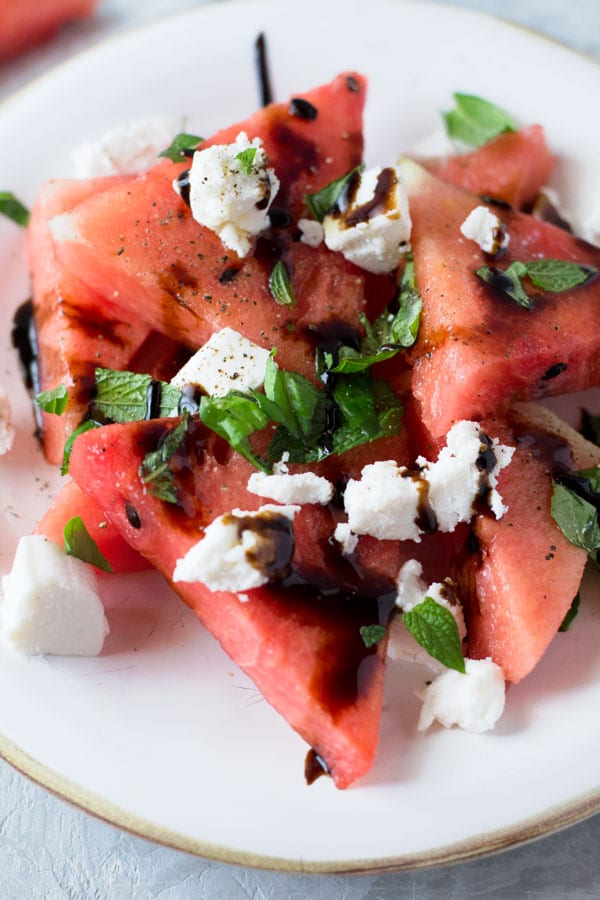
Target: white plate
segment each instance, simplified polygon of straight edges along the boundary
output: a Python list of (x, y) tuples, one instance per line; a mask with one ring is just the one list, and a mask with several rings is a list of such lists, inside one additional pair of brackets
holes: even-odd
[[(307, 789), (301, 776), (306, 747), (197, 624), (192, 614), (150, 575), (113, 581), (108, 613), (113, 628), (103, 655), (97, 659), (23, 658), (0, 646), (0, 749), (9, 760), (53, 790), (97, 814), (148, 837), (212, 857), (277, 868), (335, 871), (423, 865), (497, 849), (567, 824), (600, 808), (600, 776), (596, 750), (600, 743), (600, 664), (600, 611), (592, 582), (579, 620), (568, 634), (559, 636), (544, 660), (524, 683), (510, 690), (507, 711), (497, 730), (486, 737), (441, 730), (415, 735), (418, 701), (411, 695), (422, 674), (405, 677), (390, 668), (380, 751), (371, 775), (343, 793), (325, 778)], [(600, 182), (585, 148), (599, 146), (600, 120), (590, 114), (589, 99), (600, 96), (600, 67), (533, 34), (470, 12), (418, 2), (280, 3), (231, 3), (205, 8), (112, 41), (61, 67), (5, 105), (0, 123), (0, 185), (30, 201), (43, 179), (69, 174), (68, 151), (80, 141), (128, 120), (159, 113), (186, 115), (190, 131), (207, 134), (249, 114), (258, 102), (253, 70), (253, 41), (260, 29), (267, 33), (274, 88), (279, 99), (329, 79), (341, 69), (360, 69), (371, 78), (366, 123), (368, 161), (385, 161), (438, 126), (437, 110), (447, 108), (452, 90), (471, 91), (503, 104), (524, 122), (539, 121), (546, 125), (551, 147), (565, 159), (561, 176), (580, 186), (581, 203)], [(7, 572), (17, 539), (44, 511), (58, 480), (45, 464), (34, 439), (30, 405), (18, 376), (8, 334), (13, 310), (29, 294), (21, 233), (8, 221), (0, 223), (2, 369), (0, 377), (14, 399), (17, 439), (13, 454), (0, 460), (0, 569)]]

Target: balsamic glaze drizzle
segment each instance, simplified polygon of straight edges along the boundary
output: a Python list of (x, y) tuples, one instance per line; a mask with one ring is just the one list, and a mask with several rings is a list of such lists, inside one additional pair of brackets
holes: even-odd
[(262, 31), (258, 36), (255, 42), (255, 62), (259, 93), (259, 99), (260, 105), (264, 107), (273, 102), (273, 95), (267, 57), (267, 51), (265, 34)]

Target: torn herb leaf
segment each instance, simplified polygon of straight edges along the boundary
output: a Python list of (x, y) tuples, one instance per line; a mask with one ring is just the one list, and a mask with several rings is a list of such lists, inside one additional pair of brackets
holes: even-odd
[(296, 298), (293, 286), (291, 280), (289, 270), (285, 262), (279, 259), (274, 266), (269, 278), (269, 290), (272, 296), (279, 305), (286, 305), (292, 307), (296, 306)]
[(12, 192), (0, 191), (0, 213), (8, 218), (16, 224), (22, 227), (28, 227), (30, 216), (29, 210), (24, 205)]
[(304, 201), (314, 217), (317, 221), (322, 222), (325, 216), (335, 208), (352, 178), (364, 169), (364, 164), (360, 164), (339, 178), (331, 182), (319, 191), (312, 194), (308, 194), (304, 195)]
[(69, 519), (65, 525), (63, 535), (65, 553), (86, 562), (94, 565), (98, 568), (109, 573), (113, 572), (112, 567), (103, 555), (88, 531), (81, 517), (77, 516)]
[(146, 454), (139, 470), (140, 477), (146, 488), (147, 492), (166, 502), (177, 504), (178, 500), (177, 488), (174, 474), (169, 466), (169, 462), (179, 449), (186, 435), (190, 420), (189, 414), (185, 413), (177, 426), (165, 433), (159, 442), (157, 449)]
[(199, 410), (200, 417), (205, 425), (229, 443), (240, 454), (259, 469), (266, 472), (270, 471), (270, 467), (262, 457), (255, 453), (248, 439), (252, 434), (265, 428), (269, 421), (269, 417), (251, 395), (238, 392), (231, 392), (223, 397), (202, 397)]
[(453, 98), (456, 104), (452, 110), (442, 113), (448, 135), (465, 143), (475, 147), (481, 146), (504, 132), (516, 131), (519, 123), (506, 111), (492, 103), (475, 95), (459, 93), (454, 93)]
[(37, 394), (35, 399), (37, 404), (44, 412), (60, 416), (66, 408), (68, 400), (68, 391), (65, 385), (61, 385), (53, 389), (44, 391)]
[(386, 634), (386, 627), (378, 624), (371, 624), (373, 625), (361, 626), (359, 630), (361, 636), (366, 647), (370, 648), (384, 638)]
[(174, 139), (169, 147), (159, 153), (157, 157), (162, 157), (167, 158), (174, 162), (180, 162), (185, 158), (193, 154), (199, 144), (204, 139), (194, 134), (184, 133), (179, 133)]
[(65, 443), (63, 451), (63, 458), (61, 466), (61, 475), (66, 475), (69, 471), (70, 458), (74, 442), (78, 435), (94, 428), (99, 427), (98, 423), (92, 420), (85, 420), (70, 434)]
[(558, 630), (562, 633), (567, 632), (578, 613), (580, 605), (580, 594), (577, 593), (572, 602), (570, 607), (563, 620)]
[(401, 431), (403, 407), (389, 384), (372, 378), (369, 372), (363, 372), (358, 374), (338, 377), (333, 392), (333, 398), (336, 404), (338, 424), (332, 433), (332, 443), (331, 452), (341, 454), (353, 448), (377, 439), (397, 435)]
[(578, 264), (570, 261), (549, 258), (533, 260), (525, 263), (527, 273), (533, 284), (548, 292), (557, 293), (563, 292), (584, 284), (597, 274), (598, 270), (592, 266)]
[(407, 628), (416, 640), (427, 652), (431, 656), (447, 667), (462, 673), (466, 672), (461, 640), (457, 624), (451, 612), (429, 596), (411, 610), (402, 614), (401, 618)]
[[(551, 515), (569, 542), (575, 546), (592, 553), (600, 547), (600, 526), (598, 520), (598, 507), (579, 493), (576, 484), (571, 479), (571, 485), (562, 483), (555, 478), (553, 482), (553, 490), (551, 504)], [(600, 501), (600, 494), (598, 494), (598, 484), (594, 487), (592, 482), (585, 478), (584, 473), (568, 473), (578, 478), (581, 482), (587, 480), (590, 487), (590, 499), (598, 498), (596, 502)], [(562, 481), (565, 476), (560, 476)]]
[(499, 289), (520, 306), (526, 309), (531, 309), (532, 305), (531, 300), (525, 291), (521, 282), (521, 278), (526, 274), (527, 270), (525, 265), (518, 261), (513, 261), (505, 270), (501, 270), (495, 267), (484, 266), (476, 270), (475, 274), (488, 284)]
[(235, 158), (239, 162), (241, 171), (248, 176), (251, 172), (252, 168), (258, 148), (251, 146), (237, 153)]
[(171, 417), (178, 416), (181, 393), (178, 388), (165, 382), (156, 381), (147, 375), (101, 368), (97, 368), (95, 372), (96, 378), (96, 394), (89, 406), (90, 417), (99, 423), (124, 423), (152, 418)]

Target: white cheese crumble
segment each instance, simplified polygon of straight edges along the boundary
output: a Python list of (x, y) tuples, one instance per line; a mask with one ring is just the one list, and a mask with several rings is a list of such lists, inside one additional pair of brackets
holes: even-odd
[(481, 250), (488, 254), (494, 255), (508, 246), (509, 242), (509, 237), (501, 220), (485, 206), (481, 205), (472, 210), (461, 225), (460, 230), (464, 237), (477, 243)]
[(14, 429), (11, 424), (11, 408), (9, 398), (5, 389), (0, 386), (0, 456), (10, 451), (13, 445), (14, 439)]
[(449, 729), (455, 724), (464, 730), (475, 733), (482, 733), (493, 728), (503, 712), (505, 701), (505, 685), (502, 669), (489, 658), (482, 660), (474, 660), (467, 658), (465, 662), (466, 674), (450, 669), (446, 670), (424, 689), (421, 699), (423, 703), (418, 724), (418, 730), (425, 730), (436, 720)]
[(324, 232), (323, 227), (319, 221), (302, 218), (298, 222), (298, 226), (300, 230), (301, 234), (300, 238), (301, 242), (313, 248), (318, 246), (323, 242), (324, 236)]
[[(245, 132), (240, 132), (234, 143), (213, 146), (195, 152), (189, 174), (189, 200), (192, 214), (198, 222), (216, 233), (226, 247), (233, 250), (241, 257), (245, 257), (251, 249), (251, 239), (269, 226), (268, 210), (279, 189), (280, 183), (273, 169), (268, 166), (268, 158), (259, 137), (249, 141)], [(239, 154), (252, 149), (256, 150), (251, 166), (245, 171), (241, 160), (237, 158)], [(173, 186), (178, 193), (177, 181)]]
[(44, 654), (93, 656), (99, 654), (109, 629), (99, 595), (96, 576), (91, 566), (72, 556), (67, 556), (59, 546), (42, 535), (31, 535), (20, 538), (11, 572), (3, 578), (4, 598), (2, 608), (3, 636), (13, 648), (28, 654)]
[(325, 243), (329, 249), (341, 252), (346, 259), (371, 273), (385, 273), (393, 271), (399, 264), (402, 253), (406, 251), (411, 231), (411, 222), (406, 191), (399, 169), (395, 166), (385, 168), (380, 166), (364, 171), (359, 177), (358, 184), (350, 199), (348, 206), (341, 212), (325, 216), (323, 223)]
[(381, 540), (409, 540), (420, 541), (420, 530), (415, 520), (418, 513), (420, 495), (419, 480), (411, 477), (406, 468), (397, 466), (393, 460), (385, 460), (366, 465), (362, 470), (360, 480), (349, 480), (344, 495), (344, 504), (349, 526), (354, 533), (371, 535)]
[(178, 129), (178, 123), (174, 118), (166, 116), (157, 116), (136, 121), (112, 129), (94, 141), (88, 140), (72, 151), (71, 158), (76, 178), (90, 178), (143, 172), (158, 162), (157, 154), (169, 146)]
[[(421, 563), (414, 559), (410, 559), (401, 567), (398, 577), (396, 606), (408, 613), (428, 597), (450, 611), (456, 622), (461, 640), (466, 636), (466, 627), (461, 604), (456, 595), (453, 584), (449, 579), (443, 583), (435, 582), (427, 586), (421, 576), (423, 571)], [(436, 674), (445, 671), (446, 667), (432, 656), (419, 644), (400, 619), (395, 619), (391, 628), (388, 644), (388, 656), (392, 659), (422, 664)]]
[(254, 511), (235, 509), (230, 513), (217, 517), (205, 529), (204, 537), (193, 546), (176, 564), (173, 575), (173, 581), (202, 582), (212, 591), (244, 592), (268, 583), (269, 575), (260, 562), (276, 552), (273, 540), (264, 530), (243, 526), (243, 519), (265, 519), (276, 516), (288, 518), (291, 523), (300, 506), (279, 506), (267, 504)]
[(171, 380), (172, 384), (180, 389), (189, 384), (196, 386), (210, 396), (222, 397), (232, 390), (244, 392), (261, 387), (264, 380), (269, 351), (252, 342), (236, 331), (227, 327), (215, 333), (187, 362)]
[(248, 491), (259, 496), (272, 499), (282, 503), (299, 504), (319, 504), (323, 505), (329, 503), (334, 493), (334, 485), (325, 478), (310, 472), (296, 474), (278, 473), (270, 475), (260, 472), (250, 474), (247, 486)]
[(350, 556), (355, 550), (358, 544), (359, 537), (351, 531), (350, 525), (346, 522), (341, 522), (336, 525), (333, 536), (335, 541), (339, 544), (343, 555), (346, 556)]

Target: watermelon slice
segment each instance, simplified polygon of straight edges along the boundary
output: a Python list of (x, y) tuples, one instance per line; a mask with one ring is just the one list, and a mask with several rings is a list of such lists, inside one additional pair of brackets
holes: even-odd
[(34, 529), (34, 533), (44, 535), (62, 547), (64, 542), (64, 529), (67, 522), (73, 517), (78, 516), (82, 518), (88, 532), (115, 573), (123, 573), (140, 571), (149, 568), (149, 563), (123, 539), (119, 533), (105, 518), (102, 507), (84, 493), (74, 481), (67, 481), (60, 490), (49, 509)]
[[(600, 282), (597, 278), (566, 292), (554, 294), (533, 289), (533, 309), (524, 309), (493, 286), (487, 285), (474, 273), (480, 267), (494, 263), (474, 242), (463, 237), (459, 228), (470, 211), (481, 203), (480, 198), (440, 181), (409, 159), (400, 163), (408, 187), (413, 224), (412, 239), (416, 278), (424, 303), (419, 338), (414, 349), (412, 386), (426, 428), (436, 437), (445, 434), (457, 419), (481, 419), (516, 401), (580, 390), (600, 383)], [(561, 229), (522, 213), (501, 209), (497, 211), (510, 237), (510, 244), (498, 263), (503, 270), (514, 260), (527, 261), (539, 258), (553, 258), (599, 267), (600, 250), (574, 238)]]
[[(324, 760), (338, 787), (343, 788), (369, 771), (377, 745), (382, 698), (384, 645), (367, 649), (360, 635), (360, 626), (378, 621), (378, 600), (352, 593), (328, 594), (327, 558), (331, 551), (322, 522), (328, 511), (305, 505), (294, 523), (296, 546), (293, 562), (295, 577), (288, 586), (274, 584), (248, 592), (247, 603), (231, 592), (211, 592), (203, 584), (178, 582), (172, 586), (220, 642), (226, 652), (248, 673), (265, 697)], [(266, 502), (244, 489), (252, 467), (196, 421), (185, 439), (185, 452), (171, 465), (179, 472), (180, 504), (168, 504), (146, 493), (138, 472), (141, 461), (174, 422), (165, 420), (109, 426), (84, 433), (75, 440), (70, 467), (75, 480), (104, 510), (106, 516), (133, 547), (149, 559), (170, 583), (175, 564), (198, 540), (202, 529), (213, 519), (237, 506), (251, 511)], [(317, 578), (319, 583), (307, 586), (305, 581)], [(333, 531), (334, 523), (329, 517), (328, 532)]]
[[(183, 166), (166, 161), (138, 178), (85, 200), (68, 213), (52, 220), (57, 255), (64, 270), (85, 282), (92, 289), (103, 293), (110, 284), (113, 301), (123, 310), (122, 317), (141, 315), (152, 328), (194, 348), (200, 346), (217, 330), (229, 325), (265, 347), (278, 346), (278, 362), (284, 367), (313, 375), (312, 354), (315, 330), (344, 324), (349, 329), (361, 328), (358, 317), (364, 306), (364, 279), (359, 270), (323, 246), (314, 249), (300, 242), (297, 228), (274, 228), (258, 240), (254, 254), (242, 259), (225, 247), (214, 233), (199, 225), (171, 185)], [(358, 164), (362, 156), (361, 124), (365, 90), (365, 80), (349, 73), (301, 97), (319, 112), (311, 121), (293, 115), (288, 104), (274, 104), (254, 114), (250, 119), (216, 135), (213, 141), (229, 140), (242, 130), (262, 138), (282, 185), (275, 203), (294, 219), (305, 213), (302, 198), (305, 192), (315, 191)], [(269, 277), (276, 261), (281, 259), (288, 265), (296, 298), (295, 306), (277, 304), (269, 291)]]
[(536, 665), (556, 634), (578, 590), (587, 558), (586, 552), (569, 543), (551, 517), (552, 472), (556, 467), (582, 468), (600, 464), (600, 449), (585, 441), (545, 409), (524, 403), (513, 412), (508, 426), (495, 421), (482, 423), (485, 432), (517, 447), (510, 465), (500, 473), (498, 489), (509, 510), (499, 521), (488, 515), (478, 515), (473, 528), (479, 551), (468, 558), (460, 576), (468, 601), (469, 655), (474, 658), (491, 657), (503, 669), (506, 680), (515, 683), (523, 679)]
[(439, 178), (480, 196), (499, 200), (517, 209), (525, 208), (532, 204), (541, 189), (547, 182), (556, 161), (548, 149), (543, 128), (539, 125), (531, 125), (518, 131), (504, 133), (480, 147), (468, 153), (435, 160), (424, 161), (422, 165)]
[(97, 0), (46, 0), (42, 3), (37, 0), (22, 0), (18, 3), (0, 3), (0, 58), (7, 58), (15, 55), (34, 45), (49, 39), (57, 32), (61, 25), (68, 21), (89, 16), (97, 5)]

